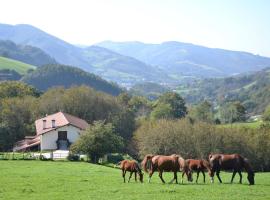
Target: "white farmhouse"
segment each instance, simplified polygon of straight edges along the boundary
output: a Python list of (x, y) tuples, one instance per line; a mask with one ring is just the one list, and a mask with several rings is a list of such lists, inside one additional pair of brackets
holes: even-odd
[(86, 129), (88, 125), (86, 121), (71, 115), (61, 112), (56, 113), (37, 120), (35, 121), (36, 131), (36, 136), (29, 136), (25, 137), (25, 139), (20, 141), (16, 143), (13, 150), (16, 151), (39, 150), (43, 151), (44, 150), (68, 150), (70, 145), (76, 141), (79, 138), (81, 131)]

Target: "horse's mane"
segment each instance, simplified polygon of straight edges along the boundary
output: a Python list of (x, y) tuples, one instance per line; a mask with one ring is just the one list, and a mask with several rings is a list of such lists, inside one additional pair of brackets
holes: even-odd
[(146, 155), (141, 163), (141, 165), (144, 171), (147, 172), (148, 172), (148, 170), (149, 162), (148, 162), (150, 157), (151, 158), (154, 156), (151, 154), (147, 154), (149, 155)]

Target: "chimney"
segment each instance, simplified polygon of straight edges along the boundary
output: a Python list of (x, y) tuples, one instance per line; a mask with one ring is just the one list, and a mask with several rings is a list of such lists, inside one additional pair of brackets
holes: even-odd
[(57, 127), (55, 125), (55, 120), (52, 120), (52, 128), (53, 128)]
[(43, 130), (46, 129), (46, 120), (44, 118), (43, 123)]

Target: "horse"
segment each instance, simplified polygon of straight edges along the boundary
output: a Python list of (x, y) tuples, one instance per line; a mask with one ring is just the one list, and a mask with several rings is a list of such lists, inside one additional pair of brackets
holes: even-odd
[(237, 172), (239, 173), (240, 179), (239, 183), (242, 183), (242, 176), (241, 172), (242, 172), (244, 168), (245, 170), (248, 174), (247, 178), (249, 182), (250, 186), (255, 184), (254, 177), (255, 175), (248, 160), (248, 159), (245, 158), (238, 154), (210, 154), (209, 157), (209, 161), (211, 168), (211, 174), (210, 172), (211, 180), (212, 184), (214, 180), (214, 177), (215, 171), (217, 176), (220, 183), (222, 183), (222, 181), (220, 177), (220, 171), (223, 170), (233, 170), (233, 174), (231, 179), (231, 183), (233, 183), (233, 180)]
[(124, 180), (124, 184), (126, 180), (125, 179), (126, 172), (129, 171), (130, 173), (130, 175), (128, 181), (129, 183), (132, 176), (133, 172), (135, 173), (135, 180), (137, 183), (137, 173), (139, 174), (139, 178), (141, 183), (143, 182), (143, 174), (138, 164), (135, 160), (124, 160), (122, 161), (121, 161), (117, 164), (120, 164), (120, 167), (122, 171), (122, 176)]
[[(194, 159), (188, 159), (187, 158), (186, 163), (189, 169), (189, 171), (196, 171), (197, 173), (196, 183), (198, 183), (198, 180), (200, 172), (203, 174), (203, 180), (205, 184), (205, 171), (207, 170), (209, 173), (210, 176), (211, 171), (209, 162), (203, 159), (198, 160)], [(183, 171), (182, 176), (182, 181), (185, 174), (185, 171)], [(187, 169), (186, 171), (188, 171)]]
[(173, 178), (170, 182), (171, 183), (175, 182), (178, 183), (177, 176), (177, 172), (181, 169), (185, 170), (188, 168), (186, 168), (184, 159), (180, 156), (175, 154), (169, 156), (159, 155), (150, 155), (150, 154), (145, 156), (141, 164), (143, 167), (144, 171), (149, 173), (149, 177), (148, 181), (150, 184), (151, 178), (152, 176), (155, 171), (158, 171), (159, 172), (159, 176), (163, 184), (165, 182), (162, 175), (164, 171), (165, 172), (172, 172), (174, 173), (174, 177)]

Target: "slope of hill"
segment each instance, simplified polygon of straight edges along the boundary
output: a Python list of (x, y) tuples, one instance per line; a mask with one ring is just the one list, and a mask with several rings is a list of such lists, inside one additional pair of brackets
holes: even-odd
[(139, 42), (117, 42), (105, 41), (96, 45), (112, 50), (121, 54), (133, 57), (148, 64), (160, 67), (172, 77), (178, 77), (182, 75), (188, 76), (205, 77), (219, 77), (252, 71), (256, 71), (270, 66), (270, 58), (254, 55), (250, 53), (210, 48), (187, 43), (175, 42), (166, 42), (159, 44), (146, 44)]
[(3, 57), (0, 56), (0, 70), (6, 69), (13, 70), (21, 74), (25, 74), (30, 70), (32, 70), (36, 68), (35, 66), (31, 65), (15, 60)]
[(22, 24), (18, 25), (14, 25), (0, 24), (0, 39), (5, 40), (10, 40), (18, 44), (29, 45), (40, 48), (52, 57), (56, 59), (57, 62), (70, 65), (79, 66), (89, 71), (91, 69), (91, 65), (83, 60), (81, 56), (81, 49), (70, 44), (41, 30), (37, 28), (30, 25)]
[(54, 59), (40, 49), (38, 48), (27, 45), (18, 45), (11, 41), (5, 40), (0, 40), (0, 56), (2, 56), (16, 60), (32, 65), (37, 66), (41, 66), (47, 64), (56, 64), (56, 63), (55, 59)]
[(159, 82), (165, 80), (169, 81), (169, 78), (160, 70), (135, 59), (131, 57), (125, 56), (119, 54), (104, 48), (96, 46), (91, 46), (84, 49), (84, 56), (89, 63), (94, 67), (94, 73), (98, 74), (107, 79), (117, 82), (121, 79), (121, 83), (127, 83), (125, 84), (138, 83), (146, 80)]
[(42, 91), (44, 91), (51, 87), (62, 86), (66, 87), (66, 88), (77, 85), (86, 85), (91, 87), (99, 91), (102, 91), (113, 95), (117, 95), (123, 91), (117, 85), (108, 82), (101, 78), (93, 74), (84, 71), (78, 68), (64, 65), (47, 65), (37, 69), (31, 73), (28, 74), (22, 78), (22, 81), (31, 85)]
[(146, 83), (140, 83), (133, 86), (129, 91), (130, 93), (135, 95), (147, 97), (147, 98), (152, 100), (157, 98), (164, 93), (168, 92), (170, 89), (166, 87), (156, 83), (148, 82), (144, 82)]
[(258, 72), (244, 75), (234, 76), (226, 78), (198, 80), (188, 84), (179, 86), (176, 90), (181, 94), (182, 94), (189, 103), (197, 103), (202, 100), (206, 99), (216, 104), (221, 105), (226, 102), (231, 101), (240, 101), (247, 109), (248, 113), (255, 114), (261, 114), (269, 103), (270, 101), (270, 68), (267, 68)]

